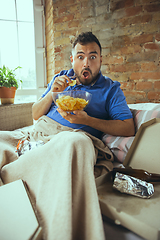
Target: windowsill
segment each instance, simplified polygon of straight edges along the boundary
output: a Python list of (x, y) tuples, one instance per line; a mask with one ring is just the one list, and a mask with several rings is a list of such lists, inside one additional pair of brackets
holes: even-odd
[(46, 89), (45, 87), (40, 87), (36, 89), (18, 89), (16, 92), (15, 99), (15, 103), (24, 103), (35, 102), (39, 99)]

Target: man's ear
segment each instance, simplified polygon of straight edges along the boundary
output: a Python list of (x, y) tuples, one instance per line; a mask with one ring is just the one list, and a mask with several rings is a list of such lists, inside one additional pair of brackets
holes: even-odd
[(72, 64), (73, 62), (73, 56), (71, 54), (70, 58)]
[(102, 54), (100, 57), (100, 61), (102, 64)]

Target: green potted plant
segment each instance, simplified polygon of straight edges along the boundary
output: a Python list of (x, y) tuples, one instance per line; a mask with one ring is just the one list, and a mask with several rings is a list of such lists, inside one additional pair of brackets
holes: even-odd
[(7, 67), (3, 65), (2, 69), (1, 67), (0, 70), (0, 92), (1, 104), (10, 104), (14, 103), (15, 93), (19, 86), (19, 82), (22, 82), (22, 80), (17, 81), (15, 72), (18, 68), (22, 68), (19, 66), (12, 70)]

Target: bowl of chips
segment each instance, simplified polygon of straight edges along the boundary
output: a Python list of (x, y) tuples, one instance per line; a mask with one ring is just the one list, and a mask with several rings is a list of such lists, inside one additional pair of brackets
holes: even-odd
[(52, 94), (53, 100), (58, 107), (64, 111), (73, 112), (71, 111), (80, 110), (84, 110), (84, 109), (89, 103), (91, 99), (92, 94), (86, 91), (80, 90), (71, 90), (69, 91), (57, 92), (53, 92)]

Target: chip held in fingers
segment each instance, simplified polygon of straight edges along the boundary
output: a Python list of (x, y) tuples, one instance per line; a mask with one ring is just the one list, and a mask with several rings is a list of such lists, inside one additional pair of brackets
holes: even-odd
[(69, 86), (74, 86), (76, 84), (76, 80), (71, 80), (73, 81), (69, 83)]

